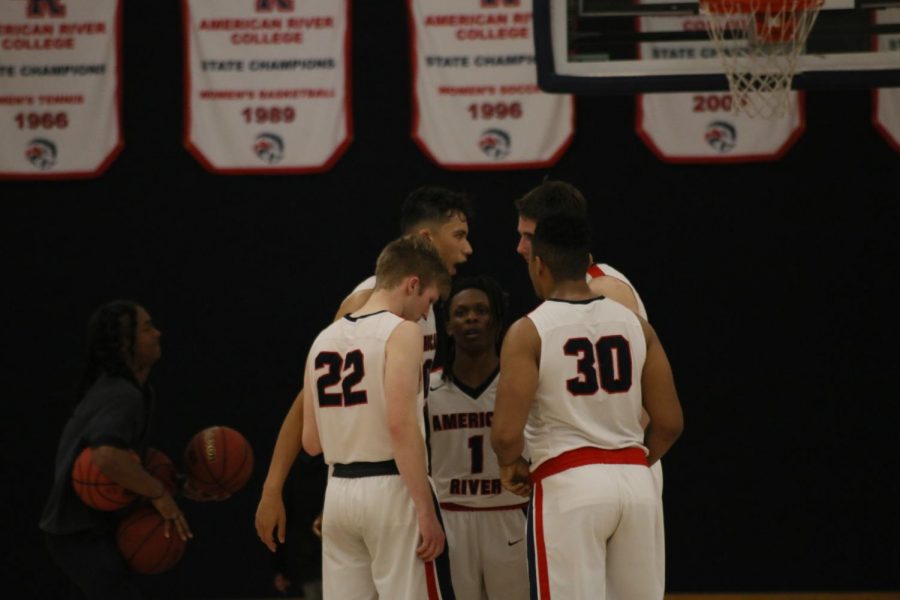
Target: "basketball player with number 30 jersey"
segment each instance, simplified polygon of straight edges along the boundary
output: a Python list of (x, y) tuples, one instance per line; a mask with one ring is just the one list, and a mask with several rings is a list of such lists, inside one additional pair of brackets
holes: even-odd
[(377, 285), (361, 309), (333, 323), (318, 336), (311, 347), (304, 378), (304, 422), (302, 440), (304, 449), (312, 455), (322, 453), (333, 472), (326, 489), (323, 517), (323, 587), (325, 600), (367, 600), (373, 598), (424, 598), (430, 600), (453, 598), (444, 536), (435, 499), (427, 475), (421, 388), (422, 332), (417, 322), (449, 286), (449, 274), (432, 244), (420, 236), (407, 236), (389, 244), (379, 257), (376, 269)]
[[(529, 275), (542, 305), (510, 327), (501, 352), (501, 376), (492, 428), (492, 444), (499, 461), (503, 487), (526, 497), (533, 490), (528, 526), (530, 584), (533, 598), (660, 600), (664, 594), (663, 522), (658, 492), (649, 468), (670, 448), (683, 429), (683, 418), (666, 353), (649, 323), (622, 305), (593, 293), (584, 278), (590, 255), (590, 236), (585, 219), (556, 214), (540, 220), (535, 231), (529, 259)], [(651, 415), (646, 431), (640, 424), (642, 406)], [(527, 438), (531, 464), (521, 456)]]

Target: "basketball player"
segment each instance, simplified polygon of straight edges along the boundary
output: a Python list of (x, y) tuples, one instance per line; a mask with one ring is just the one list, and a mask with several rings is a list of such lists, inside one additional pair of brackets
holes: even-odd
[(363, 306), (326, 328), (313, 342), (305, 370), (303, 447), (310, 455), (322, 454), (333, 470), (326, 489), (323, 524), (323, 587), (325, 600), (365, 600), (377, 598), (452, 598), (444, 535), (427, 473), (422, 399), (422, 331), (416, 321), (426, 316), (432, 304), (448, 289), (450, 276), (434, 246), (419, 235), (411, 235), (390, 243), (380, 255), (376, 267), (376, 286)]
[[(585, 219), (557, 214), (539, 221), (532, 242), (529, 275), (542, 305), (510, 327), (501, 351), (501, 373), (492, 428), (492, 445), (497, 454), (503, 486), (522, 495), (533, 491), (528, 526), (529, 558), (532, 598), (660, 600), (664, 593), (663, 527), (659, 497), (649, 467), (663, 456), (682, 432), (683, 419), (668, 359), (651, 325), (623, 305), (593, 293), (583, 275), (589, 264), (590, 237)], [(651, 416), (646, 432), (640, 425), (641, 405)], [(532, 464), (521, 456), (526, 437)]]
[[(587, 202), (579, 190), (570, 184), (560, 181), (546, 181), (515, 202), (518, 213), (518, 221), (517, 230), (520, 236), (517, 251), (527, 263), (530, 255), (531, 242), (537, 223), (544, 217), (555, 214), (568, 214), (588, 219)], [(606, 296), (626, 306), (645, 319), (647, 315), (643, 303), (633, 285), (622, 273), (605, 263), (592, 263), (588, 269), (587, 276), (591, 288), (596, 294)]]
[[(467, 196), (441, 187), (425, 186), (414, 190), (405, 200), (401, 208), (400, 225), (402, 235), (417, 234), (430, 241), (435, 247), (449, 272), (455, 274), (457, 265), (464, 263), (473, 252), (468, 240), (468, 224), (472, 211)], [(301, 389), (285, 418), (278, 436), (256, 515), (256, 528), (259, 537), (272, 552), (276, 551), (275, 539), (284, 544), (285, 526), (285, 512), (282, 495), (285, 480), (299, 451), (303, 419)], [(427, 315), (420, 324), (423, 330), (424, 349), (423, 362), (423, 393), (435, 356), (437, 333), (433, 310), (429, 310)], [(375, 277), (370, 277), (356, 287), (338, 309), (335, 319), (339, 319), (361, 307), (373, 292), (375, 285)], [(321, 526), (317, 519), (314, 528)]]
[(154, 393), (147, 381), (151, 369), (161, 356), (160, 333), (143, 307), (131, 301), (115, 301), (100, 307), (90, 318), (88, 330), (88, 361), (78, 392), (79, 401), (64, 429), (57, 449), (54, 482), (40, 522), (52, 559), (88, 599), (134, 599), (141, 597), (115, 544), (115, 513), (93, 510), (77, 496), (71, 482), (72, 467), (77, 457), (86, 446), (92, 448), (92, 461), (96, 467), (113, 481), (140, 496), (146, 497), (165, 520), (165, 536), (178, 535), (185, 541), (192, 536), (187, 521), (164, 484), (131, 459), (130, 449), (142, 456), (147, 447), (147, 434), (155, 407)]
[(498, 283), (487, 276), (455, 280), (447, 305), (448, 356), (445, 370), (432, 372), (428, 409), (432, 475), (440, 503), (449, 547), (453, 586), (457, 597), (469, 600), (523, 600), (529, 597), (526, 556), (524, 503), (521, 498), (501, 488), (497, 460), (488, 444), (499, 370), (498, 348), (505, 326), (506, 298)]

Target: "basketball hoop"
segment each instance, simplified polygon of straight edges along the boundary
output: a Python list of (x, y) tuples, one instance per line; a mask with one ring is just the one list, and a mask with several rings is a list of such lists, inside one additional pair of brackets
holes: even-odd
[(699, 0), (700, 10), (706, 20), (709, 37), (713, 40), (727, 76), (736, 112), (764, 118), (776, 118), (784, 116), (788, 110), (792, 78), (796, 71), (797, 58), (825, 0)]

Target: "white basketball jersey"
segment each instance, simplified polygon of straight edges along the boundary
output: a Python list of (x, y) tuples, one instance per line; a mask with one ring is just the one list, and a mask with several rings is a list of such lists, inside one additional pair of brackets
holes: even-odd
[(619, 271), (607, 264), (603, 263), (594, 263), (588, 269), (586, 279), (589, 283), (592, 279), (604, 276), (609, 276), (621, 281), (630, 287), (635, 297), (638, 307), (638, 314), (647, 321), (648, 319), (646, 309), (634, 285)]
[[(436, 319), (433, 307), (429, 307), (428, 317), (417, 321), (423, 332), (423, 394), (427, 399), (428, 393), (428, 384), (430, 373), (433, 367), (436, 353), (437, 343), (437, 332)], [(374, 275), (361, 282), (351, 293), (354, 293), (365, 290), (375, 289), (376, 279)]]
[(646, 355), (646, 341), (640, 323), (634, 313), (623, 305), (605, 298), (577, 301), (546, 300), (528, 316), (537, 329), (541, 342), (538, 389), (528, 419), (525, 435), (532, 460), (532, 471), (546, 460), (570, 450), (585, 447), (612, 449), (643, 446), (643, 431), (640, 424), (642, 406), (641, 377)]
[[(307, 366), (307, 375), (325, 463), (379, 462), (394, 458), (388, 427), (384, 388), (385, 346), (394, 329), (405, 320), (391, 312), (382, 311), (357, 317), (347, 316), (333, 323), (317, 337), (311, 348)], [(417, 412), (421, 429), (424, 436), (421, 393), (417, 399)]]
[(431, 457), (431, 474), (440, 502), (480, 508), (522, 505), (522, 498), (502, 489), (500, 483), (498, 462), (490, 443), (491, 424), (495, 405), (498, 374), (494, 374), (482, 388), (474, 390), (463, 385), (442, 379), (442, 370), (431, 373), (431, 388), (428, 404)]

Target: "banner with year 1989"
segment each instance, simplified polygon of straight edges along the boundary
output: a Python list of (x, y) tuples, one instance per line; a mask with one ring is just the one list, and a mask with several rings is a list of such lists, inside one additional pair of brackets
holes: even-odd
[(554, 164), (564, 153), (574, 135), (574, 103), (571, 95), (545, 93), (537, 86), (531, 0), (409, 0), (413, 84), (413, 139), (434, 162), (448, 169), (471, 170), (538, 168)]
[(52, 179), (96, 177), (106, 170), (124, 146), (121, 137), (121, 0), (8, 0), (0, 2), (0, 152), (0, 179)]
[(352, 132), (349, 92), (350, 0), (183, 0), (186, 51), (185, 146), (209, 171), (231, 174), (271, 174), (319, 172), (330, 169), (350, 144)]

